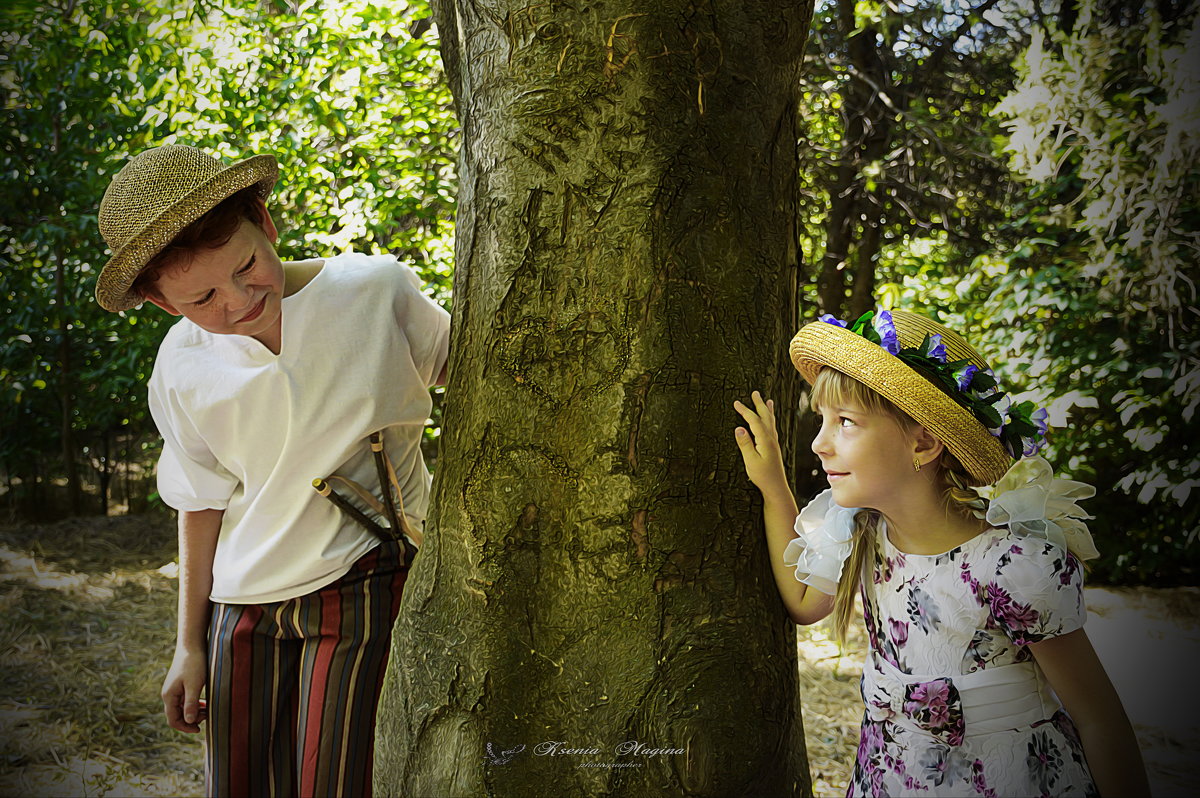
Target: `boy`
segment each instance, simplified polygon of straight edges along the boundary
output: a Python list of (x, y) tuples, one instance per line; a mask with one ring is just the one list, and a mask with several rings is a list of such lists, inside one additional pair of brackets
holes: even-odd
[[(273, 248), (278, 234), (264, 202), (279, 175), (273, 156), (256, 156), (229, 166), (191, 147), (168, 145), (142, 152), (115, 175), (100, 204), (99, 226), (113, 253), (97, 280), (96, 300), (109, 311), (127, 310), (146, 300), (180, 319), (163, 339), (149, 383), (149, 405), (164, 442), (158, 468), (158, 493), (179, 512), (180, 588), (177, 648), (161, 694), (170, 726), (194, 734), (206, 722), (206, 781), (209, 795), (368, 795), (371, 787), (375, 716), (394, 620), (428, 500), (430, 478), (418, 448), (431, 403), (427, 387), (444, 382), (450, 317), (422, 293), (417, 275), (388, 256), (342, 255), (321, 260), (282, 263)], [(365, 504), (380, 511), (382, 504), (364, 491), (343, 511), (313, 490), (314, 478), (370, 490), (390, 501), (393, 482), (400, 497), (400, 511), (354, 514)], [(384, 453), (373, 452), (367, 438), (381, 431)]]

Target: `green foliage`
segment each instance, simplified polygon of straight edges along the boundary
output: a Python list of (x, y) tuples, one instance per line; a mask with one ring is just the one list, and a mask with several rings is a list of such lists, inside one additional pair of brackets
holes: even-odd
[(0, 357), (3, 392), (0, 421), (6, 432), (0, 447), (0, 457), (10, 476), (62, 472), (54, 463), (67, 423), (85, 453), (97, 448), (97, 439), (146, 425), (144, 403), (134, 399), (157, 341), (154, 325), (102, 312), (90, 299), (91, 286), (103, 249), (96, 227), (94, 207), (119, 154), (117, 140), (142, 141), (134, 118), (112, 112), (112, 97), (134, 92), (137, 77), (124, 70), (126, 43), (141, 36), (146, 26), (130, 8), (118, 8), (102, 19), (75, 5), (69, 8), (48, 8), (28, 18), (25, 30), (3, 33), (5, 60), (0, 71), (6, 110), (0, 159), (5, 177), (0, 233), (5, 241), (0, 268), (0, 293), (4, 298), (3, 327), (4, 353)]
[[(131, 60), (141, 68), (157, 64), (160, 97), (143, 105), (142, 121), (154, 143), (187, 143), (231, 159), (251, 153), (274, 153), (283, 174), (272, 203), (282, 217), (280, 250), (294, 257), (320, 257), (351, 249), (393, 253), (411, 262), (444, 300), (448, 299), (454, 198), (455, 123), (425, 5), (380, 3), (367, 0), (263, 4), (245, 0), (198, 13), (163, 15), (150, 30), (170, 44), (170, 50), (145, 49)], [(414, 38), (410, 30), (427, 31)]]
[[(1197, 419), (1200, 379), (1191, 264), (1200, 242), (1196, 158), (1200, 140), (1194, 52), (1200, 48), (1194, 5), (1169, 21), (1142, 10), (1143, 25), (1111, 26), (1085, 1), (1068, 35), (1046, 20), (1005, 19), (994, 7), (950, 11), (941, 2), (896, 6), (863, 0), (830, 0), (818, 6), (802, 90), (801, 244), (810, 270), (805, 306), (814, 310), (819, 279), (830, 267), (865, 277), (882, 306), (936, 309), (950, 326), (971, 328), (1017, 402), (1033, 401), (1050, 409), (1050, 459), (1066, 474), (1098, 485), (1091, 524), (1103, 555), (1092, 577), (1111, 582), (1194, 582), (1197, 566)], [(64, 415), (81, 457), (102, 471), (115, 459), (148, 461), (155, 436), (144, 405), (144, 384), (168, 319), (151, 309), (109, 315), (89, 298), (106, 253), (96, 231), (95, 208), (109, 178), (130, 154), (163, 142), (189, 143), (230, 159), (267, 151), (279, 157), (283, 174), (273, 201), (284, 257), (324, 256), (346, 249), (395, 252), (418, 268), (440, 301), (449, 301), (456, 128), (425, 5), (353, 0), (186, 2), (182, 0), (60, 0), (47, 4), (15, 0), (4, 7), (0, 75), (6, 113), (0, 133), (3, 172), (0, 340), (0, 457), (10, 478), (59, 477)], [(835, 209), (850, 226), (844, 260), (833, 265), (825, 257)]]
[[(1006, 145), (1015, 170), (1032, 183), (1029, 202), (1014, 224), (1028, 236), (1024, 248), (1008, 257), (1010, 267), (989, 302), (1027, 337), (1010, 341), (1013, 357), (1018, 345), (1032, 361), (1027, 373), (1039, 390), (1057, 397), (1058, 407), (1075, 405), (1071, 430), (1063, 433), (1060, 448), (1070, 454), (1071, 468), (1093, 473), (1109, 496), (1103, 511), (1115, 546), (1134, 544), (1141, 550), (1102, 561), (1101, 568), (1112, 580), (1157, 581), (1194, 580), (1200, 563), (1196, 539), (1200, 532), (1200, 435), (1195, 412), (1200, 400), (1200, 337), (1196, 333), (1195, 258), (1200, 249), (1200, 69), (1194, 55), (1200, 43), (1200, 14), (1195, 3), (1172, 19), (1160, 19), (1152, 6), (1143, 9), (1143, 25), (1121, 26), (1106, 23), (1094, 1), (1084, 1), (1070, 35), (1051, 27), (1049, 37), (1037, 35), (1020, 63), (1021, 81), (996, 109), (1011, 133)], [(1016, 309), (1037, 319), (1038, 332), (1013, 317)]]
[[(889, 217), (874, 266), (878, 304), (931, 312), (953, 328), (969, 329), (1015, 399), (1048, 407), (1051, 426), (1047, 456), (1064, 474), (1096, 484), (1099, 494), (1087, 503), (1101, 556), (1090, 577), (1102, 583), (1193, 584), (1200, 566), (1196, 408), (1200, 404), (1195, 299), (1186, 264), (1195, 258), (1200, 216), (1196, 213), (1197, 139), (1196, 13), (1193, 9), (1167, 24), (1147, 15), (1142, 26), (1111, 27), (1082, 5), (1071, 35), (1057, 31), (1051, 19), (1041, 21), (1049, 34), (1034, 36), (1013, 70), (994, 56), (1015, 57), (1023, 24), (997, 24), (994, 35), (1009, 34), (988, 52), (965, 40), (953, 84), (967, 102), (960, 107), (945, 93), (939, 101), (908, 105), (906, 124), (969, 148), (979, 164), (1008, 165), (1011, 173), (998, 181), (961, 163), (908, 174), (884, 194), (920, 213)], [(842, 153), (840, 136), (852, 92), (821, 93), (810, 87), (814, 111), (808, 129), (827, 137), (815, 158), (830, 158), (813, 185), (830, 187)], [(855, 8), (858, 30), (876, 29), (880, 42), (910, 42), (887, 58), (912, 58), (911, 75), (928, 55), (912, 45), (914, 31), (940, 24), (917, 14), (888, 22), (888, 9), (860, 2)], [(817, 193), (807, 210), (810, 260), (821, 256), (831, 196)], [(890, 184), (895, 167), (885, 159), (860, 172), (865, 192)], [(913, 204), (915, 187), (955, 202)], [(826, 42), (841, 35), (830, 15), (822, 23)], [(919, 152), (919, 137), (905, 136), (912, 153)], [(921, 224), (922, 213), (939, 218), (939, 224)], [(925, 160), (937, 163), (938, 151), (931, 146)], [(913, 121), (927, 111), (925, 129)], [(911, 86), (937, 86), (937, 78)], [(835, 55), (845, 43), (825, 48)], [(838, 59), (827, 59), (836, 74)]]
[(1128, 288), (1127, 316), (1157, 311), (1178, 317), (1185, 303), (1195, 299), (1195, 286), (1183, 275), (1200, 250), (1200, 192), (1200, 63), (1194, 56), (1200, 46), (1200, 17), (1194, 12), (1173, 20), (1161, 20), (1150, 6), (1144, 26), (1122, 27), (1102, 22), (1092, 0), (1085, 0), (1071, 35), (1053, 29), (1049, 42), (1039, 30), (1020, 62), (1020, 84), (994, 109), (1010, 131), (1006, 146), (1015, 172), (1031, 182), (1052, 181), (1061, 171), (1075, 174), (1081, 185), (1052, 210), (1061, 221), (1087, 235), (1085, 276), (1113, 275), (1112, 291)]
[(1200, 559), (1195, 542), (1198, 527), (1197, 502), (1189, 497), (1195, 484), (1197, 425), (1191, 415), (1182, 416), (1171, 376), (1188, 360), (1189, 352), (1166, 348), (1162, 333), (1151, 325), (1126, 319), (1120, 297), (1105, 290), (1105, 278), (1087, 278), (1078, 234), (1064, 233), (1058, 242), (1037, 245), (1027, 256), (1011, 255), (981, 307), (987, 315), (984, 334), (1030, 397), (1050, 410), (1050, 455), (1066, 472), (1098, 486), (1098, 495), (1087, 508), (1098, 517), (1091, 524), (1102, 554), (1095, 575), (1104, 581), (1158, 584), (1194, 581)]
[(1195, 497), (1197, 423), (1194, 415), (1196, 391), (1178, 383), (1187, 360), (1196, 358), (1195, 342), (1171, 348), (1160, 329), (1142, 319), (1129, 319), (1122, 294), (1109, 290), (1114, 275), (1087, 276), (1087, 234), (1052, 222), (1048, 207), (1056, 196), (1077, 189), (1077, 180), (1068, 175), (1030, 188), (1028, 198), (1014, 206), (1010, 234), (1024, 236), (1015, 247), (979, 256), (966, 276), (947, 273), (938, 262), (952, 249), (942, 240), (918, 242), (920, 266), (907, 256), (896, 260), (915, 266), (898, 280), (881, 285), (880, 302), (885, 306), (930, 311), (953, 329), (972, 329), (974, 342), (1017, 401), (1031, 401), (1048, 410), (1050, 427), (1045, 455), (1064, 475), (1096, 485), (1098, 493), (1085, 507), (1096, 516), (1089, 523), (1101, 553), (1089, 579), (1097, 583), (1166, 585), (1193, 583), (1200, 568), (1200, 550), (1195, 539), (1199, 527)]
[(45, 5), (15, 4), (6, 9), (0, 67), (6, 109), (0, 158), (4, 173), (0, 286), (4, 302), (0, 373), (3, 377), (0, 456), (10, 479), (64, 474), (60, 456), (65, 406), (80, 452), (101, 470), (110, 467), (114, 442), (132, 458), (143, 459), (145, 445), (156, 438), (145, 407), (145, 382), (170, 319), (149, 308), (118, 314), (104, 313), (91, 298), (95, 276), (108, 256), (96, 226), (95, 210), (110, 177), (129, 156), (150, 146), (171, 142), (195, 145), (229, 160), (266, 152), (279, 158), (282, 176), (271, 206), (281, 229), (280, 251), (286, 257), (323, 257), (353, 248), (369, 252), (392, 252), (415, 266), (440, 301), (449, 301), (454, 207), (455, 124), (425, 3), (317, 0), (267, 4), (246, 0), (198, 5), (180, 0), (60, 0)]
[[(824, 0), (816, 9), (802, 86), (803, 115), (801, 193), (802, 248), (810, 270), (805, 291), (813, 306), (835, 315), (856, 316), (867, 308), (876, 283), (897, 280), (903, 272), (887, 272), (887, 266), (917, 239), (946, 238), (954, 244), (944, 265), (960, 272), (997, 242), (1011, 185), (1004, 160), (993, 153), (992, 141), (1002, 130), (990, 112), (995, 101), (1011, 87), (1014, 76), (1011, 64), (1024, 43), (1027, 20), (1010, 20), (996, 12), (935, 2), (888, 4), (858, 0)], [(837, 290), (819, 290), (820, 283), (832, 281), (840, 285)]]

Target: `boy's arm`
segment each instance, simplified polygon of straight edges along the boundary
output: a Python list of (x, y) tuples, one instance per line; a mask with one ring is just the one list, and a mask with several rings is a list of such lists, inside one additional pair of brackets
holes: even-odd
[(1149, 796), (1150, 792), (1142, 759), (1131, 725), (1116, 692), (1084, 630), (1078, 629), (1070, 633), (1027, 645), (1078, 729), (1088, 765), (1101, 796)]
[(211, 608), (209, 600), (212, 585), (214, 556), (224, 510), (199, 510), (179, 512), (179, 574), (178, 627), (175, 654), (162, 689), (164, 709), (169, 725), (178, 730), (193, 733), (199, 731), (199, 722), (205, 718), (200, 706), (200, 693), (207, 681), (207, 630)]
[(447, 377), (449, 356), (450, 313), (422, 290), (422, 278), (407, 264), (397, 264), (395, 268), (388, 268), (383, 273), (391, 293), (396, 322), (409, 344), (413, 363), (427, 388), (444, 385)]
[(749, 478), (761, 491), (763, 498), (763, 512), (771, 567), (779, 593), (792, 620), (799, 624), (812, 624), (828, 616), (833, 608), (833, 598), (797, 580), (792, 569), (783, 563), (783, 554), (789, 543), (796, 538), (794, 527), (798, 511), (796, 502), (788, 484), (777, 436), (773, 401), (764, 402), (757, 390), (752, 394), (755, 410), (735, 401), (735, 408), (751, 429), (737, 428), (736, 435)]

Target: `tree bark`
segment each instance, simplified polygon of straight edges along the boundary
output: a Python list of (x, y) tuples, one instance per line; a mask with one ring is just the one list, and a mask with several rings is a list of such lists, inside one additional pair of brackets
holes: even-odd
[(82, 493), (78, 468), (76, 460), (78, 450), (76, 444), (74, 430), (74, 378), (71, 362), (71, 345), (66, 286), (66, 258), (58, 257), (55, 269), (55, 292), (58, 334), (58, 362), (57, 369), (59, 398), (61, 403), (60, 426), (61, 451), (67, 490), (67, 497), (70, 514), (77, 516), (82, 512), (81, 499)]
[[(67, 296), (67, 259), (60, 252), (55, 258), (54, 284), (56, 325), (58, 330), (57, 363), (58, 391), (61, 404), (60, 425), (60, 448), (64, 470), (70, 514), (76, 516), (82, 512), (82, 492), (76, 459), (78, 453), (74, 432), (74, 379), (71, 362), (70, 307)], [(62, 129), (60, 115), (56, 113), (53, 117), (51, 151), (56, 158), (61, 151)]]
[[(812, 0), (780, 3), (719, 1), (701, 8), (675, 0), (648, 6), (627, 0), (603, 0), (582, 6), (461, 2), (434, 7), (463, 131), (450, 381), (427, 541), (409, 576), (380, 713), (376, 782), (379, 793), (427, 796), (696, 795), (802, 795), (811, 792), (797, 692), (794, 629), (784, 615), (767, 564), (758, 494), (747, 481), (734, 442), (732, 401), (760, 386), (783, 408), (785, 444), (793, 435), (798, 380), (785, 347), (798, 322), (796, 88)], [(629, 741), (645, 746), (640, 752), (617, 752)]]
[[(855, 0), (837, 0), (838, 25), (847, 44), (847, 62), (852, 73), (842, 95), (843, 141), (830, 194), (830, 208), (826, 220), (825, 251), (817, 284), (822, 313), (855, 317), (855, 308), (864, 305), (873, 306), (874, 264), (880, 241), (880, 213), (869, 194), (864, 169), (884, 156), (890, 143), (894, 112), (888, 106), (891, 79), (885, 61), (877, 45), (877, 31), (871, 27), (856, 31)], [(846, 294), (849, 281), (851, 292), (849, 302)]]
[(862, 234), (855, 247), (856, 265), (846, 319), (853, 320), (875, 307), (876, 261), (880, 251), (882, 228), (883, 223), (881, 203), (878, 191), (872, 191), (866, 195), (864, 206), (865, 212), (862, 221)]

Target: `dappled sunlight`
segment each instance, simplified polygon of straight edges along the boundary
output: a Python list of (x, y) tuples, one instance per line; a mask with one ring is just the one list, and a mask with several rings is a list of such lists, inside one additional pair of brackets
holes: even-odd
[(154, 777), (138, 775), (129, 764), (104, 752), (94, 752), (91, 758), (70, 757), (48, 765), (41, 764), (10, 773), (0, 773), (0, 793), (7, 795), (19, 795), (23, 798), (61, 798), (65, 796), (120, 796), (130, 798), (140, 798), (144, 796), (182, 796), (203, 794), (203, 786), (180, 775), (172, 777)]
[(7, 581), (20, 581), (34, 587), (78, 594), (94, 601), (106, 601), (113, 598), (115, 588), (129, 584), (135, 584), (150, 591), (152, 580), (158, 577), (177, 577), (177, 563), (171, 562), (153, 571), (111, 571), (100, 574), (94, 574), (57, 570), (55, 566), (27, 553), (15, 551), (8, 547), (0, 546), (0, 575)]
[[(203, 790), (201, 740), (171, 731), (162, 718), (158, 692), (173, 646), (177, 567), (169, 520), (99, 519), (92, 525), (78, 518), (68, 524), (0, 528), (0, 795), (199, 795)], [(1179, 710), (1192, 699), (1177, 692), (1185, 671), (1200, 655), (1185, 653), (1200, 648), (1200, 590), (1189, 588), (1169, 590), (1088, 588), (1085, 593), (1091, 616), (1087, 627), (1133, 721), (1157, 794), (1187, 794), (1194, 751), (1200, 749), (1200, 712)], [(862, 709), (859, 681), (867, 644), (859, 607), (844, 646), (838, 645), (827, 622), (797, 629), (799, 688), (814, 795), (843, 795), (852, 767)], [(1149, 661), (1155, 663), (1156, 679), (1145, 678)], [(65, 554), (51, 554), (51, 542)]]

